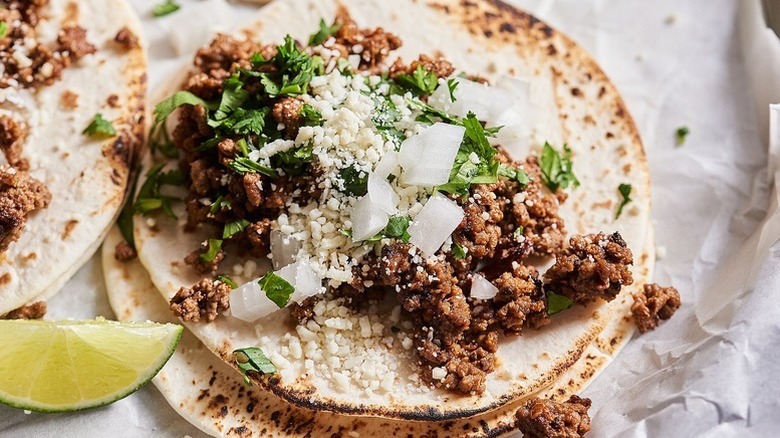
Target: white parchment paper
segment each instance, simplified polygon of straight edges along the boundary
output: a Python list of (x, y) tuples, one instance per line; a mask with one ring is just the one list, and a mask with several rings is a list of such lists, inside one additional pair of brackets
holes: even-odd
[[(677, 287), (685, 302), (674, 318), (655, 331), (634, 339), (584, 394), (593, 399), (593, 431), (591, 437), (780, 436), (780, 381), (773, 375), (780, 370), (780, 219), (776, 187), (780, 146), (780, 123), (770, 128), (770, 120), (780, 121), (780, 107), (769, 110), (771, 102), (780, 102), (780, 42), (764, 25), (759, 0), (591, 0), (514, 0), (508, 2), (523, 7), (569, 35), (591, 52), (622, 92), (642, 134), (653, 177), (653, 213), (658, 244), (665, 256), (657, 262), (656, 282)], [(109, 435), (127, 437), (203, 435), (176, 415), (151, 384), (130, 397), (102, 409), (67, 415), (28, 414), (0, 406), (0, 436), (88, 437)], [(99, 264), (94, 258), (50, 303), (50, 318), (112, 316), (106, 301)], [(150, 89), (157, 87), (180, 63), (166, 35), (169, 27), (176, 24), (175, 15), (154, 21), (150, 13), (155, 1), (131, 0), (143, 21), (150, 52)], [(258, 7), (232, 2), (221, 23), (190, 23), (193, 27), (234, 29)], [(674, 131), (685, 124), (692, 131), (683, 147), (676, 147)], [(180, 1), (184, 8), (202, 7), (203, 1)]]

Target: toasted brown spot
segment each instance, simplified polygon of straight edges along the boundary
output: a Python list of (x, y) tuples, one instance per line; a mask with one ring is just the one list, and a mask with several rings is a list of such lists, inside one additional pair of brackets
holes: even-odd
[(0, 276), (0, 284), (4, 285), (10, 283), (11, 279), (11, 277), (10, 273), (7, 272)]
[(119, 96), (115, 94), (112, 94), (108, 97), (107, 101), (107, 105), (112, 108), (117, 108), (119, 105)]
[(79, 95), (71, 90), (65, 90), (60, 97), (60, 105), (63, 109), (70, 110), (74, 110), (78, 108), (78, 101)]
[(67, 239), (78, 224), (79, 222), (78, 220), (72, 219), (67, 222), (64, 229), (62, 236), (63, 240)]

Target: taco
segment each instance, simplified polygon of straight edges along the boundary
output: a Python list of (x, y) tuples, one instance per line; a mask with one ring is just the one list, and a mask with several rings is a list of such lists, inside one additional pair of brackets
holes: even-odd
[[(578, 360), (607, 324), (627, 316), (631, 293), (650, 278), (653, 263), (649, 226), (650, 187), (647, 165), (637, 131), (616, 89), (581, 48), (533, 17), (498, 2), (387, 3), (374, 1), (304, 3), (292, 1), (271, 4), (243, 38), (221, 35), (197, 53), (194, 70), (155, 108), (154, 152), (145, 158), (145, 180), (136, 198), (135, 240), (140, 260), (173, 311), (207, 347), (259, 385), (296, 406), (345, 414), (432, 421), (471, 417), (526, 398), (549, 386)], [(631, 335), (628, 329), (610, 343), (617, 348)]]
[[(247, 388), (240, 375), (202, 343), (188, 330), (183, 335), (176, 352), (153, 380), (154, 384), (167, 401), (182, 417), (207, 434), (214, 436), (252, 436), (261, 430), (263, 436), (353, 436), (357, 434), (362, 437), (411, 436), (445, 436), (458, 430), (458, 436), (469, 437), (498, 436), (513, 430), (515, 426), (515, 413), (524, 400), (508, 404), (492, 412), (468, 418), (438, 422), (426, 422), (345, 415), (296, 407), (263, 389)], [(122, 237), (118, 229), (114, 229), (107, 237), (102, 250), (102, 265), (109, 302), (118, 319), (124, 321), (141, 321), (178, 322), (161, 296), (141, 263), (136, 260), (121, 261), (116, 258), (114, 248), (122, 243)], [(611, 360), (617, 352), (615, 340), (624, 339), (627, 323), (622, 319), (613, 319), (585, 350), (579, 360), (550, 385), (534, 395), (562, 401), (586, 387)]]
[(135, 158), (143, 140), (146, 84), (146, 58), (140, 39), (140, 25), (130, 7), (123, 0), (50, 2), (44, 1), (4, 1), (0, 14), (0, 197), (0, 316), (31, 301), (44, 299), (54, 294), (96, 250), (117, 215), (127, 193), (130, 162)]

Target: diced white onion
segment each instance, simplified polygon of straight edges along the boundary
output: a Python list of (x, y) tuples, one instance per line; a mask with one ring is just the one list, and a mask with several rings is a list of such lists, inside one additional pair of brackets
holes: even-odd
[(299, 240), (288, 235), (279, 230), (272, 230), (270, 233), (270, 246), (272, 257), (273, 268), (277, 270), (294, 262), (301, 245)]
[(429, 199), (414, 219), (408, 229), (411, 243), (416, 246), (427, 255), (433, 255), (458, 226), (464, 217), (464, 213), (461, 207), (438, 192)]
[(350, 215), (350, 219), (352, 223), (352, 240), (357, 241), (364, 240), (372, 237), (384, 229), (388, 222), (389, 218), (389, 214), (372, 202), (367, 194), (358, 200), (358, 202), (354, 205)]
[(244, 321), (252, 322), (261, 317), (279, 310), (278, 306), (266, 296), (265, 292), (261, 288), (258, 283), (258, 278), (240, 286), (231, 292), (230, 297), (230, 307), (231, 315)]
[(393, 215), (397, 213), (398, 209), (399, 197), (385, 177), (382, 177), (373, 172), (369, 176), (367, 186), (368, 196), (372, 203), (388, 214)]
[(394, 151), (389, 151), (382, 157), (376, 165), (373, 172), (377, 175), (385, 179), (398, 167), (399, 161), (398, 152)]
[(403, 142), (399, 155), (399, 162), (404, 170), (401, 181), (405, 184), (423, 187), (432, 187), (446, 183), (449, 179), (450, 173), (465, 132), (465, 127), (438, 122), (427, 128), (418, 134)]
[(472, 274), (472, 282), (470, 296), (474, 298), (483, 299), (492, 299), (498, 292), (498, 288), (489, 281), (479, 274)]
[[(230, 294), (230, 309), (233, 316), (244, 321), (251, 322), (277, 311), (279, 307), (267, 297), (265, 292), (261, 288), (258, 282), (260, 277), (240, 286)], [(294, 292), (290, 298), (290, 302), (300, 302), (307, 298), (323, 292), (322, 279), (312, 268), (307, 259), (301, 259), (296, 262), (276, 271), (275, 274), (284, 279), (293, 286)]]
[(428, 103), (432, 106), (453, 115), (464, 117), (470, 112), (474, 112), (480, 121), (493, 121), (512, 104), (512, 99), (505, 90), (462, 78), (454, 78), (458, 84), (453, 93), (456, 101), (452, 100), (447, 82), (439, 85), (429, 98)]

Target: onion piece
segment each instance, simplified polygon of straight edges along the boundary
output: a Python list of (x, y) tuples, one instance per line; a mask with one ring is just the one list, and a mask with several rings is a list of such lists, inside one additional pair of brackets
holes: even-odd
[[(251, 322), (280, 310), (276, 304), (269, 299), (259, 284), (260, 277), (242, 285), (230, 293), (230, 309), (233, 316), (244, 321)], [(307, 259), (301, 259), (296, 262), (276, 271), (275, 274), (284, 279), (293, 286), (294, 291), (290, 298), (290, 302), (301, 302), (307, 298), (325, 292), (322, 283), (322, 279), (313, 269)]]
[(252, 322), (259, 318), (279, 310), (278, 306), (268, 298), (258, 283), (259, 279), (255, 279), (238, 287), (230, 293), (230, 309), (231, 315), (241, 320), (248, 322)]
[(297, 254), (301, 246), (301, 242), (297, 239), (284, 233), (279, 230), (275, 229), (270, 232), (270, 246), (272, 257), (272, 262), (274, 270), (280, 269), (294, 262)]
[(472, 274), (472, 281), (470, 295), (472, 298), (483, 299), (491, 299), (496, 296), (498, 292), (498, 288), (489, 281), (479, 274)]
[(387, 179), (392, 172), (398, 167), (399, 163), (399, 153), (395, 151), (390, 151), (384, 155), (375, 166), (373, 173), (382, 178)]
[(428, 104), (447, 113), (461, 117), (466, 117), (469, 111), (475, 113), (478, 119), (482, 121), (493, 121), (512, 105), (512, 98), (502, 89), (462, 78), (453, 78), (458, 84), (453, 93), (456, 101), (452, 100), (447, 82), (440, 84), (429, 98)]
[(431, 187), (447, 183), (457, 154), (464, 137), (465, 127), (438, 122), (407, 140), (402, 144), (399, 156), (399, 161), (404, 170), (401, 180), (404, 184), (425, 187)]
[(369, 174), (367, 186), (368, 196), (373, 204), (389, 215), (393, 215), (397, 213), (398, 209), (399, 197), (385, 177), (382, 177), (373, 172)]
[(350, 215), (350, 219), (352, 223), (352, 239), (355, 241), (365, 240), (374, 236), (385, 228), (389, 220), (389, 214), (372, 202), (369, 195), (363, 195), (353, 207)]
[(410, 237), (410, 242), (429, 256), (434, 254), (459, 225), (464, 217), (464, 212), (460, 206), (438, 192), (429, 199), (414, 219), (408, 229)]
[(512, 100), (512, 104), (494, 120), (487, 121), (492, 126), (504, 126), (494, 138), (489, 139), (493, 145), (501, 144), (513, 157), (526, 157), (530, 151), (532, 130), (531, 129), (534, 124), (535, 114), (530, 97), (530, 86), (528, 82), (520, 79), (508, 77), (500, 77), (496, 84), (498, 88), (505, 90)]

